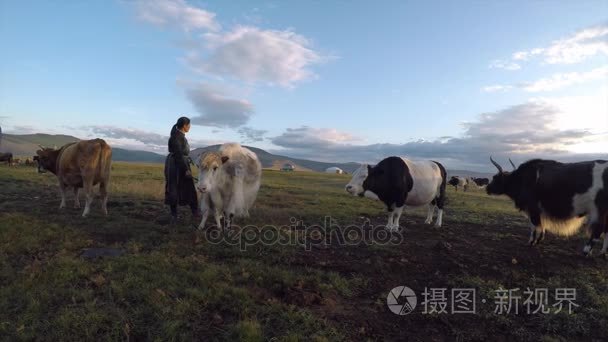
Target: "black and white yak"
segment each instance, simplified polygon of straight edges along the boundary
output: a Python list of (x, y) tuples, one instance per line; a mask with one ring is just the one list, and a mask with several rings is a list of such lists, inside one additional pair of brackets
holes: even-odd
[(601, 254), (606, 254), (608, 247), (608, 234), (607, 230), (608, 212), (608, 162), (601, 160), (572, 163), (561, 163), (556, 161), (536, 159), (525, 162), (511, 172), (503, 170), (501, 166), (492, 159), (490, 159), (499, 171), (494, 177), (486, 189), (487, 193), (493, 195), (506, 195), (514, 201), (516, 207), (527, 214), (531, 223), (530, 244), (534, 245), (543, 240), (546, 230), (559, 235), (568, 236), (575, 234), (584, 224), (590, 228), (591, 235), (583, 251), (585, 255), (591, 255), (593, 241), (599, 238), (604, 232), (604, 240)]
[(466, 192), (468, 189), (468, 185), (469, 187), (470, 180), (468, 177), (456, 176), (452, 176), (448, 182), (448, 184), (454, 186), (456, 192), (457, 190), (458, 192), (458, 187), (460, 187)]
[(445, 168), (440, 163), (432, 161), (413, 161), (403, 158), (394, 156), (386, 158), (373, 167), (365, 163), (355, 171), (351, 180), (344, 189), (352, 195), (380, 200), (386, 205), (388, 212), (388, 220), (387, 229), (391, 231), (399, 230), (399, 221), (405, 206), (417, 207), (427, 205), (428, 213), (425, 223), (432, 224), (435, 208), (439, 209), (435, 226), (440, 227), (442, 223), (447, 176)]

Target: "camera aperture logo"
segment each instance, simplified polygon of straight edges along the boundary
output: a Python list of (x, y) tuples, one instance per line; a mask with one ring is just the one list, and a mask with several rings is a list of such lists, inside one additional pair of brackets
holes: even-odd
[(414, 291), (408, 287), (400, 286), (395, 288), (390, 291), (387, 297), (387, 305), (390, 310), (395, 314), (400, 315), (405, 315), (409, 314), (415, 310), (417, 303), (417, 297)]

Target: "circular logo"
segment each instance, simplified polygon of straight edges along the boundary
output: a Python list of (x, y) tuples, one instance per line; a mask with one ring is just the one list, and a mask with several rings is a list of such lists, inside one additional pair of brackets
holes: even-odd
[(404, 286), (400, 286), (395, 288), (390, 291), (387, 297), (387, 305), (390, 310), (394, 313), (398, 315), (406, 315), (411, 313), (415, 308), (417, 304), (417, 297), (413, 290)]

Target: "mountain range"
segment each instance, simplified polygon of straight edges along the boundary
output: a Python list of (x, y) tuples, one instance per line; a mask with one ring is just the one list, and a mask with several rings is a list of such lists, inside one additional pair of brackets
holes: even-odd
[[(16, 156), (25, 157), (35, 155), (35, 151), (39, 149), (38, 145), (49, 147), (62, 146), (68, 143), (81, 140), (75, 137), (67, 135), (54, 135), (38, 133), (38, 134), (15, 135), (13, 134), (2, 134), (2, 138), (0, 148), (0, 152), (11, 152)], [(338, 167), (347, 172), (351, 173), (359, 167), (360, 163), (329, 163), (296, 158), (270, 153), (262, 149), (250, 146), (244, 146), (256, 153), (264, 168), (269, 169), (279, 170), (286, 164), (290, 164), (295, 167), (295, 171), (311, 171), (322, 172), (331, 167)], [(146, 151), (130, 150), (114, 147), (112, 147), (114, 161), (158, 163), (164, 163), (165, 155)], [(448, 175), (456, 175), (478, 177), (488, 177), (488, 174), (464, 170), (448, 170)], [(214, 151), (219, 149), (220, 145), (213, 145), (202, 148), (198, 148), (191, 151), (191, 157), (195, 160), (198, 155), (207, 151)]]

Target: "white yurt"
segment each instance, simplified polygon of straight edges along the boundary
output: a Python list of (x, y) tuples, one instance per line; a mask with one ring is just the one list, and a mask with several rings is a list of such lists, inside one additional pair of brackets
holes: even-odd
[(326, 173), (343, 174), (344, 174), (344, 171), (341, 169), (337, 167), (330, 167), (325, 170)]

